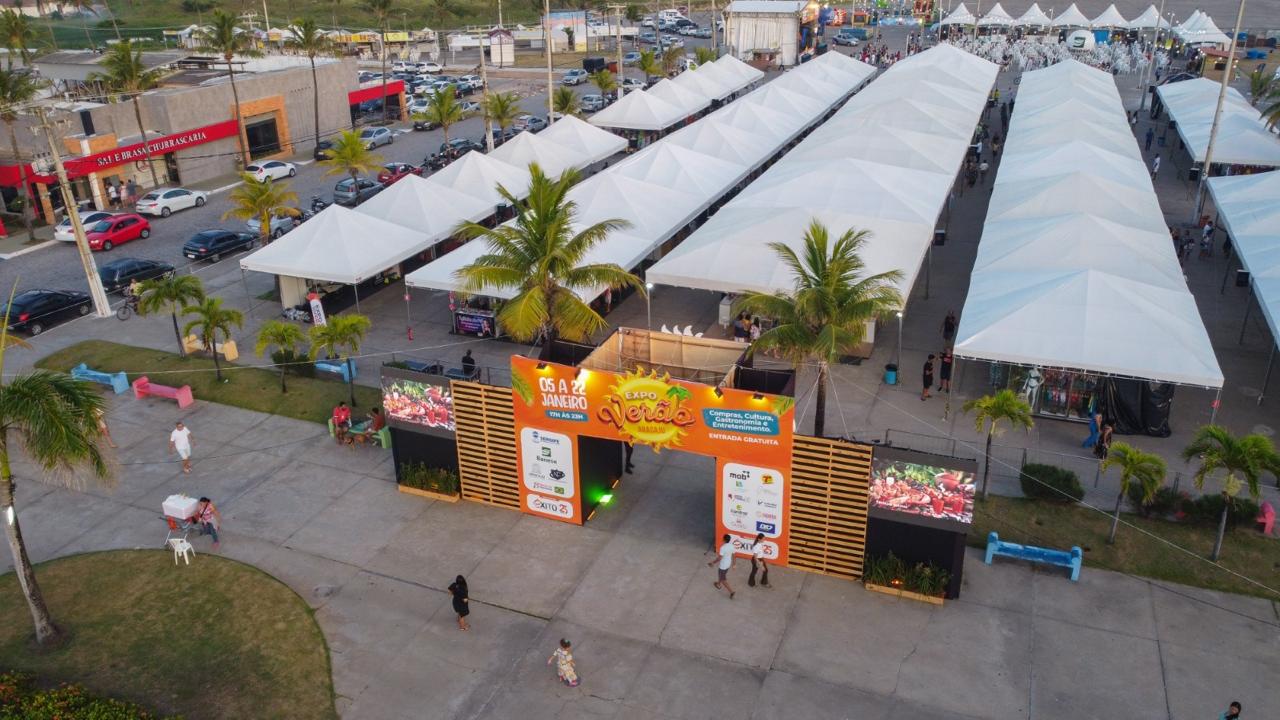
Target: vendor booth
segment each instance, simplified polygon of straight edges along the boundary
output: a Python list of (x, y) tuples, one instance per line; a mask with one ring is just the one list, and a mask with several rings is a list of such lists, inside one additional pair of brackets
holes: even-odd
[[(1280, 139), (1269, 130), (1258, 109), (1252, 106), (1236, 88), (1227, 87), (1213, 153), (1214, 166), (1208, 175), (1235, 174), (1247, 168), (1280, 168)], [(1188, 170), (1193, 179), (1198, 179), (1205, 161), (1221, 84), (1204, 77), (1156, 86), (1156, 102), (1152, 104), (1151, 117), (1157, 118), (1167, 114), (1168, 128), (1176, 130), (1176, 136), (1189, 157)]]

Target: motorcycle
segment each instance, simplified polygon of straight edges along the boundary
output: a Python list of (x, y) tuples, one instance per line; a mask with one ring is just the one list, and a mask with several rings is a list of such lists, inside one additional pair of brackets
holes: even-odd
[(311, 196), (310, 211), (313, 215), (317, 214), (329, 206), (330, 204), (318, 196)]

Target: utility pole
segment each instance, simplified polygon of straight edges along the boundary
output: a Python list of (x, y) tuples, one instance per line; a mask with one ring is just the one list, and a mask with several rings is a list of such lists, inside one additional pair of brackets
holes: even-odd
[(552, 59), (550, 13), (549, 4), (549, 0), (544, 0), (544, 41), (546, 45), (547, 80), (547, 88), (548, 126), (553, 122), (554, 108), (554, 85)]
[(498, 27), (503, 29), (502, 0), (497, 0)]
[(262, 4), (264, 17), (264, 32), (270, 29), (269, 14), (267, 4), (267, 0), (262, 0)]
[(618, 100), (622, 100), (623, 92), (622, 81), (624, 77), (623, 49), (622, 40), (622, 12), (625, 6), (618, 4), (608, 5), (608, 9), (614, 10), (615, 14), (615, 24), (617, 52), (617, 87), (616, 91)]
[(1141, 88), (1142, 92), (1140, 101), (1139, 112), (1146, 109), (1147, 94), (1149, 94), (1150, 80), (1157, 57), (1158, 47), (1162, 25), (1164, 21), (1164, 14), (1165, 0), (1161, 0), (1160, 8), (1156, 26), (1156, 32), (1153, 41), (1152, 48), (1151, 59), (1144, 73)]
[(489, 92), (487, 80), (487, 61), (485, 55), (485, 39), (489, 37), (487, 32), (482, 32), (480, 39), (480, 68), (482, 83), (482, 109), (484, 120), (486, 147), (486, 152), (491, 154), (494, 149), (494, 142), (492, 130), (492, 122), (489, 110)]
[(1201, 170), (1193, 212), (1192, 223), (1198, 221), (1202, 208), (1204, 191), (1210, 171), (1224, 103), (1235, 60), (1235, 56), (1245, 8), (1246, 0), (1240, 0), (1237, 18), (1230, 40), (1226, 61), (1210, 133), (1203, 166)]
[(111, 309), (101, 282), (85, 233), (74, 198), (71, 192), (68, 177), (53, 135), (53, 126), (42, 107), (36, 107), (35, 111), (38, 117), (54, 162), (55, 169), (66, 210), (71, 221), (76, 244), (88, 283), (96, 315), (103, 318), (111, 316)]

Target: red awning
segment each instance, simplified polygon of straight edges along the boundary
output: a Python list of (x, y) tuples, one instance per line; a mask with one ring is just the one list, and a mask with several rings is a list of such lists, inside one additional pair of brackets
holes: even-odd
[[(353, 105), (372, 100), (380, 99), (382, 96), (383, 85), (379, 84), (372, 87), (364, 88), (349, 93), (349, 105)], [(404, 90), (404, 82), (400, 80), (389, 81), (386, 85), (386, 92), (388, 96), (401, 94)]]

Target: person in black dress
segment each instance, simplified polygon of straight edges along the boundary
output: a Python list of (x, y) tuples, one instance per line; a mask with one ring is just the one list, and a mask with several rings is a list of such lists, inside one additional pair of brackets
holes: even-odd
[(470, 629), (467, 617), (469, 614), (469, 597), (467, 583), (464, 577), (460, 575), (456, 577), (454, 584), (450, 585), (448, 589), (452, 597), (452, 607), (458, 618), (459, 629), (465, 631)]
[(951, 377), (953, 362), (953, 358), (950, 349), (944, 349), (941, 354), (939, 361), (940, 367), (940, 382), (939, 391), (950, 393), (951, 389)]
[(927, 400), (930, 395), (930, 390), (934, 380), (934, 367), (933, 362), (935, 358), (934, 354), (929, 354), (927, 359), (923, 367), (923, 388), (921, 396), (922, 401)]

